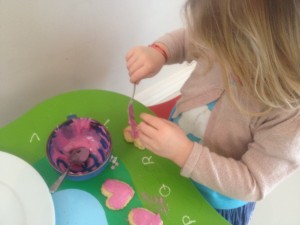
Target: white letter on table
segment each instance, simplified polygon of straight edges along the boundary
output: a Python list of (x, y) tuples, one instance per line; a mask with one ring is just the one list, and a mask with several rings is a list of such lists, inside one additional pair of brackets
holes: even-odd
[(183, 216), (182, 221), (183, 224), (185, 225), (189, 225), (195, 223), (197, 222), (195, 220), (191, 220), (189, 216)]
[(159, 191), (160, 195), (163, 197), (168, 197), (171, 193), (171, 189), (167, 186), (163, 184), (160, 188)]
[(152, 157), (153, 156), (148, 156), (150, 157), (143, 157), (142, 159), (142, 163), (145, 165), (153, 164), (155, 163), (151, 161)]

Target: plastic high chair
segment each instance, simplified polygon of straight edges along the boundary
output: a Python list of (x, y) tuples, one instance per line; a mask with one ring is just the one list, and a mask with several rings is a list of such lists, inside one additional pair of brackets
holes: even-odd
[(161, 103), (152, 106), (148, 106), (148, 108), (152, 111), (159, 117), (166, 119), (168, 119), (171, 112), (176, 103), (176, 102), (180, 97), (181, 96), (176, 96), (176, 97)]

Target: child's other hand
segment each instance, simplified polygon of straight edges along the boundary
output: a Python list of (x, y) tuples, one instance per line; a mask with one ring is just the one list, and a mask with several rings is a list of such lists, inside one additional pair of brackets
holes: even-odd
[(193, 142), (188, 139), (183, 131), (175, 124), (170, 121), (156, 117), (142, 112), (141, 117), (142, 121), (139, 125), (139, 136), (142, 143), (145, 147), (154, 153), (160, 156), (167, 158), (171, 160), (181, 167), (182, 167), (190, 154), (192, 150), (193, 146)]
[(130, 77), (130, 81), (133, 83), (139, 83), (139, 81), (145, 78), (148, 78), (153, 76), (159, 72), (165, 63), (165, 60), (163, 55), (156, 50), (150, 47), (140, 46), (132, 49), (127, 53), (126, 58), (127, 69), (128, 69)]

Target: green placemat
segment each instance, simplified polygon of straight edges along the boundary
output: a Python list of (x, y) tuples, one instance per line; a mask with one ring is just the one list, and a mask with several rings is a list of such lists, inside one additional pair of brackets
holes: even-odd
[[(136, 207), (145, 207), (156, 213), (160, 213), (165, 225), (195, 224), (212, 225), (224, 225), (228, 224), (214, 209), (209, 206), (193, 185), (191, 181), (179, 175), (180, 169), (170, 161), (157, 156), (146, 150), (142, 151), (125, 142), (123, 138), (123, 130), (127, 125), (127, 106), (130, 98), (120, 94), (107, 91), (91, 90), (80, 90), (59, 95), (45, 101), (35, 107), (18, 119), (0, 129), (0, 149), (18, 156), (30, 163), (39, 171), (49, 186), (53, 183), (58, 176), (49, 164), (45, 155), (47, 138), (55, 127), (65, 121), (67, 116), (75, 114), (79, 117), (87, 117), (95, 119), (107, 126), (112, 138), (112, 154), (118, 158), (119, 166), (112, 170), (109, 165), (99, 176), (86, 181), (77, 182), (67, 180), (59, 189), (77, 188), (84, 190), (92, 194), (104, 206), (108, 222), (113, 225), (118, 224), (123, 224), (131, 208)], [(129, 183), (134, 189), (136, 193), (135, 197), (122, 211), (111, 211), (105, 207), (105, 199), (100, 192), (101, 184), (108, 178), (115, 178)], [(134, 105), (136, 116), (143, 112), (152, 112), (146, 107), (135, 100)]]

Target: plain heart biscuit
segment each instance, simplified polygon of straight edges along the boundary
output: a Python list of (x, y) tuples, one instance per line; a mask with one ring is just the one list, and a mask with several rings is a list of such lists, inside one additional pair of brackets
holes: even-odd
[(138, 138), (133, 138), (131, 132), (132, 132), (131, 129), (133, 129), (129, 126), (128, 126), (123, 130), (123, 134), (125, 141), (126, 141), (130, 143), (132, 143), (138, 148), (142, 150), (146, 149), (145, 148), (142, 144), (139, 138), (137, 137)]
[(115, 210), (119, 210), (125, 207), (133, 197), (134, 195), (134, 191), (132, 187), (126, 183), (115, 179), (107, 179), (103, 184), (101, 188), (101, 191), (103, 195), (107, 197), (106, 204), (106, 206), (110, 209)]

